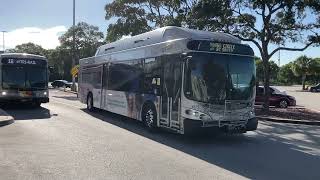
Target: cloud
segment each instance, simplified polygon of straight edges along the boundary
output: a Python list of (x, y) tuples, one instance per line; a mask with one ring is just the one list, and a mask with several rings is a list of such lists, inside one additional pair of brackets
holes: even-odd
[[(60, 45), (60, 43), (58, 39), (60, 35), (68, 30), (65, 26), (56, 26), (49, 28), (43, 29), (36, 27), (26, 27), (18, 29), (5, 33), (5, 45), (6, 49), (13, 48), (17, 45), (19, 45), (25, 43), (31, 42), (35, 44), (40, 45), (44, 48), (47, 49), (53, 49)], [(0, 37), (1, 41), (0, 42), (2, 45), (2, 34)]]

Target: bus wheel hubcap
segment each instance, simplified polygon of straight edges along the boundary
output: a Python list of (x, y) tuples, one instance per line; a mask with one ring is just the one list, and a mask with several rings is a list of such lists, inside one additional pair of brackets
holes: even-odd
[(148, 126), (148, 127), (152, 127), (154, 116), (153, 117), (153, 112), (150, 108), (146, 113), (145, 120), (146, 118), (146, 122)]

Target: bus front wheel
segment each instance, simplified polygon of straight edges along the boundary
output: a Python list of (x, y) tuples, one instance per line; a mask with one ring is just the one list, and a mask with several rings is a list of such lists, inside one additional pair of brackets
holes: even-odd
[(142, 118), (143, 122), (148, 129), (152, 131), (154, 131), (156, 129), (157, 125), (157, 114), (156, 110), (154, 106), (149, 104), (146, 104), (143, 109), (142, 114)]

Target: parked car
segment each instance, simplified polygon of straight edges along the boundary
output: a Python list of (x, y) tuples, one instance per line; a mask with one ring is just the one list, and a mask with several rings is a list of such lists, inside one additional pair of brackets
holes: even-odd
[(62, 87), (71, 88), (72, 84), (72, 82), (69, 82), (65, 80), (56, 80), (52, 82), (51, 85), (53, 88), (57, 88)]
[[(286, 108), (289, 106), (294, 106), (296, 105), (296, 101), (295, 97), (288, 95), (284, 92), (282, 92), (279, 90), (273, 87), (270, 87), (270, 96), (269, 98), (270, 106), (274, 106), (282, 108)], [(255, 104), (259, 105), (263, 104), (264, 100), (264, 87), (258, 87), (256, 93), (256, 95)]]
[(310, 86), (309, 89), (310, 92), (320, 92), (320, 83), (314, 86)]

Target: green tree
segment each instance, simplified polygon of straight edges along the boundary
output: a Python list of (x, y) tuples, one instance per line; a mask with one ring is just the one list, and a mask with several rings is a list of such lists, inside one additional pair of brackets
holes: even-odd
[(317, 64), (316, 60), (311, 58), (309, 58), (306, 56), (301, 56), (295, 60), (293, 64), (292, 69), (295, 75), (297, 76), (301, 76), (302, 78), (302, 90), (306, 90), (305, 85), (307, 75), (312, 75), (316, 74)]
[(71, 68), (71, 63), (72, 65), (71, 58), (72, 58), (71, 55), (67, 49), (64, 49), (59, 46), (55, 49), (48, 50), (47, 53), (48, 63), (50, 68), (48, 69), (50, 70), (49, 79), (51, 81), (59, 79), (63, 79), (70, 80), (71, 78), (68, 68)]
[(50, 80), (63, 79), (70, 81), (71, 81), (72, 77), (70, 71), (72, 67), (72, 54), (70, 53), (70, 49), (68, 49), (62, 46), (58, 46), (56, 49), (50, 50), (48, 51), (47, 55), (50, 68)]
[(206, 30), (210, 31), (214, 31), (223, 29), (224, 30), (228, 30), (230, 26), (230, 24), (234, 23), (234, 19), (232, 18), (231, 18), (233, 14), (232, 10), (230, 6), (231, 1), (229, 0), (199, 0), (195, 2), (194, 2), (190, 12), (188, 14), (187, 12), (186, 20), (188, 27), (196, 29)]
[[(306, 18), (314, 14), (319, 15), (320, 2), (312, 0), (284, 0), (286, 1), (270, 0), (263, 1), (259, 0), (228, 0), (223, 5), (224, 12), (216, 12), (221, 6), (221, 1), (203, 0), (199, 0), (198, 3), (193, 6), (193, 12), (200, 12), (204, 8), (206, 13), (193, 13), (188, 22), (192, 22), (201, 29), (205, 29), (213, 31), (222, 31), (233, 35), (244, 41), (251, 42), (256, 46), (260, 53), (263, 62), (264, 72), (265, 99), (264, 104), (265, 110), (269, 111), (269, 100), (270, 70), (269, 61), (271, 57), (279, 51), (302, 51), (319, 42), (320, 39), (317, 33), (319, 27), (319, 23), (316, 18), (312, 18), (307, 21)], [(294, 43), (299, 42), (304, 44), (299, 47), (289, 47), (287, 44), (292, 42)], [(269, 46), (273, 44), (278, 46), (276, 49)], [(202, 26), (197, 25), (202, 22), (204, 22)]]
[(106, 14), (105, 19), (109, 20), (112, 18), (116, 18), (116, 22), (109, 25), (107, 31), (108, 31), (106, 39), (107, 42), (111, 42), (119, 39), (125, 35), (135, 35), (143, 33), (151, 30), (155, 28), (170, 25), (181, 26), (186, 25), (186, 17), (191, 11), (192, 6), (198, 1), (196, 0), (114, 0), (113, 2), (106, 4), (105, 8)]
[(60, 50), (64, 49), (63, 50), (63, 51), (68, 50), (70, 54), (72, 54), (73, 44), (73, 31), (75, 31), (75, 44), (76, 64), (77, 64), (79, 59), (87, 57), (90, 57), (94, 55), (97, 49), (103, 42), (103, 33), (98, 30), (100, 29), (96, 26), (93, 26), (88, 24), (84, 22), (80, 22), (74, 27), (72, 27), (68, 29), (66, 33), (62, 35), (59, 39), (61, 44)]
[[(264, 77), (264, 68), (262, 60), (259, 58), (255, 58), (256, 68), (257, 83), (263, 83), (265, 78)], [(270, 81), (274, 83), (276, 83), (278, 80), (278, 74), (280, 69), (278, 65), (273, 61), (269, 61)]]
[(50, 66), (52, 71), (50, 75), (51, 80), (58, 79), (65, 79), (70, 81), (72, 78), (70, 72), (72, 65), (73, 36), (73, 30), (75, 33), (75, 63), (78, 64), (79, 59), (94, 56), (97, 48), (103, 44), (103, 33), (98, 30), (100, 29), (96, 26), (90, 25), (84, 22), (79, 22), (76, 26), (69, 28), (66, 33), (59, 37), (60, 42), (60, 46), (53, 50), (50, 50), (47, 54)]
[(13, 49), (10, 50), (10, 52), (19, 53), (26, 53), (31, 54), (40, 55), (44, 56), (46, 54), (46, 50), (39, 45), (37, 45), (33, 43), (29, 42), (30, 43), (26, 43), (19, 45), (18, 45)]
[(288, 85), (297, 84), (299, 81), (299, 77), (295, 76), (295, 75), (292, 70), (293, 62), (291, 62), (289, 63), (284, 65), (280, 67), (280, 69), (278, 75), (278, 82), (282, 84)]
[(316, 63), (315, 68), (314, 70), (315, 74), (313, 77), (313, 83), (315, 84), (320, 83), (320, 58), (316, 58), (314, 59)]

